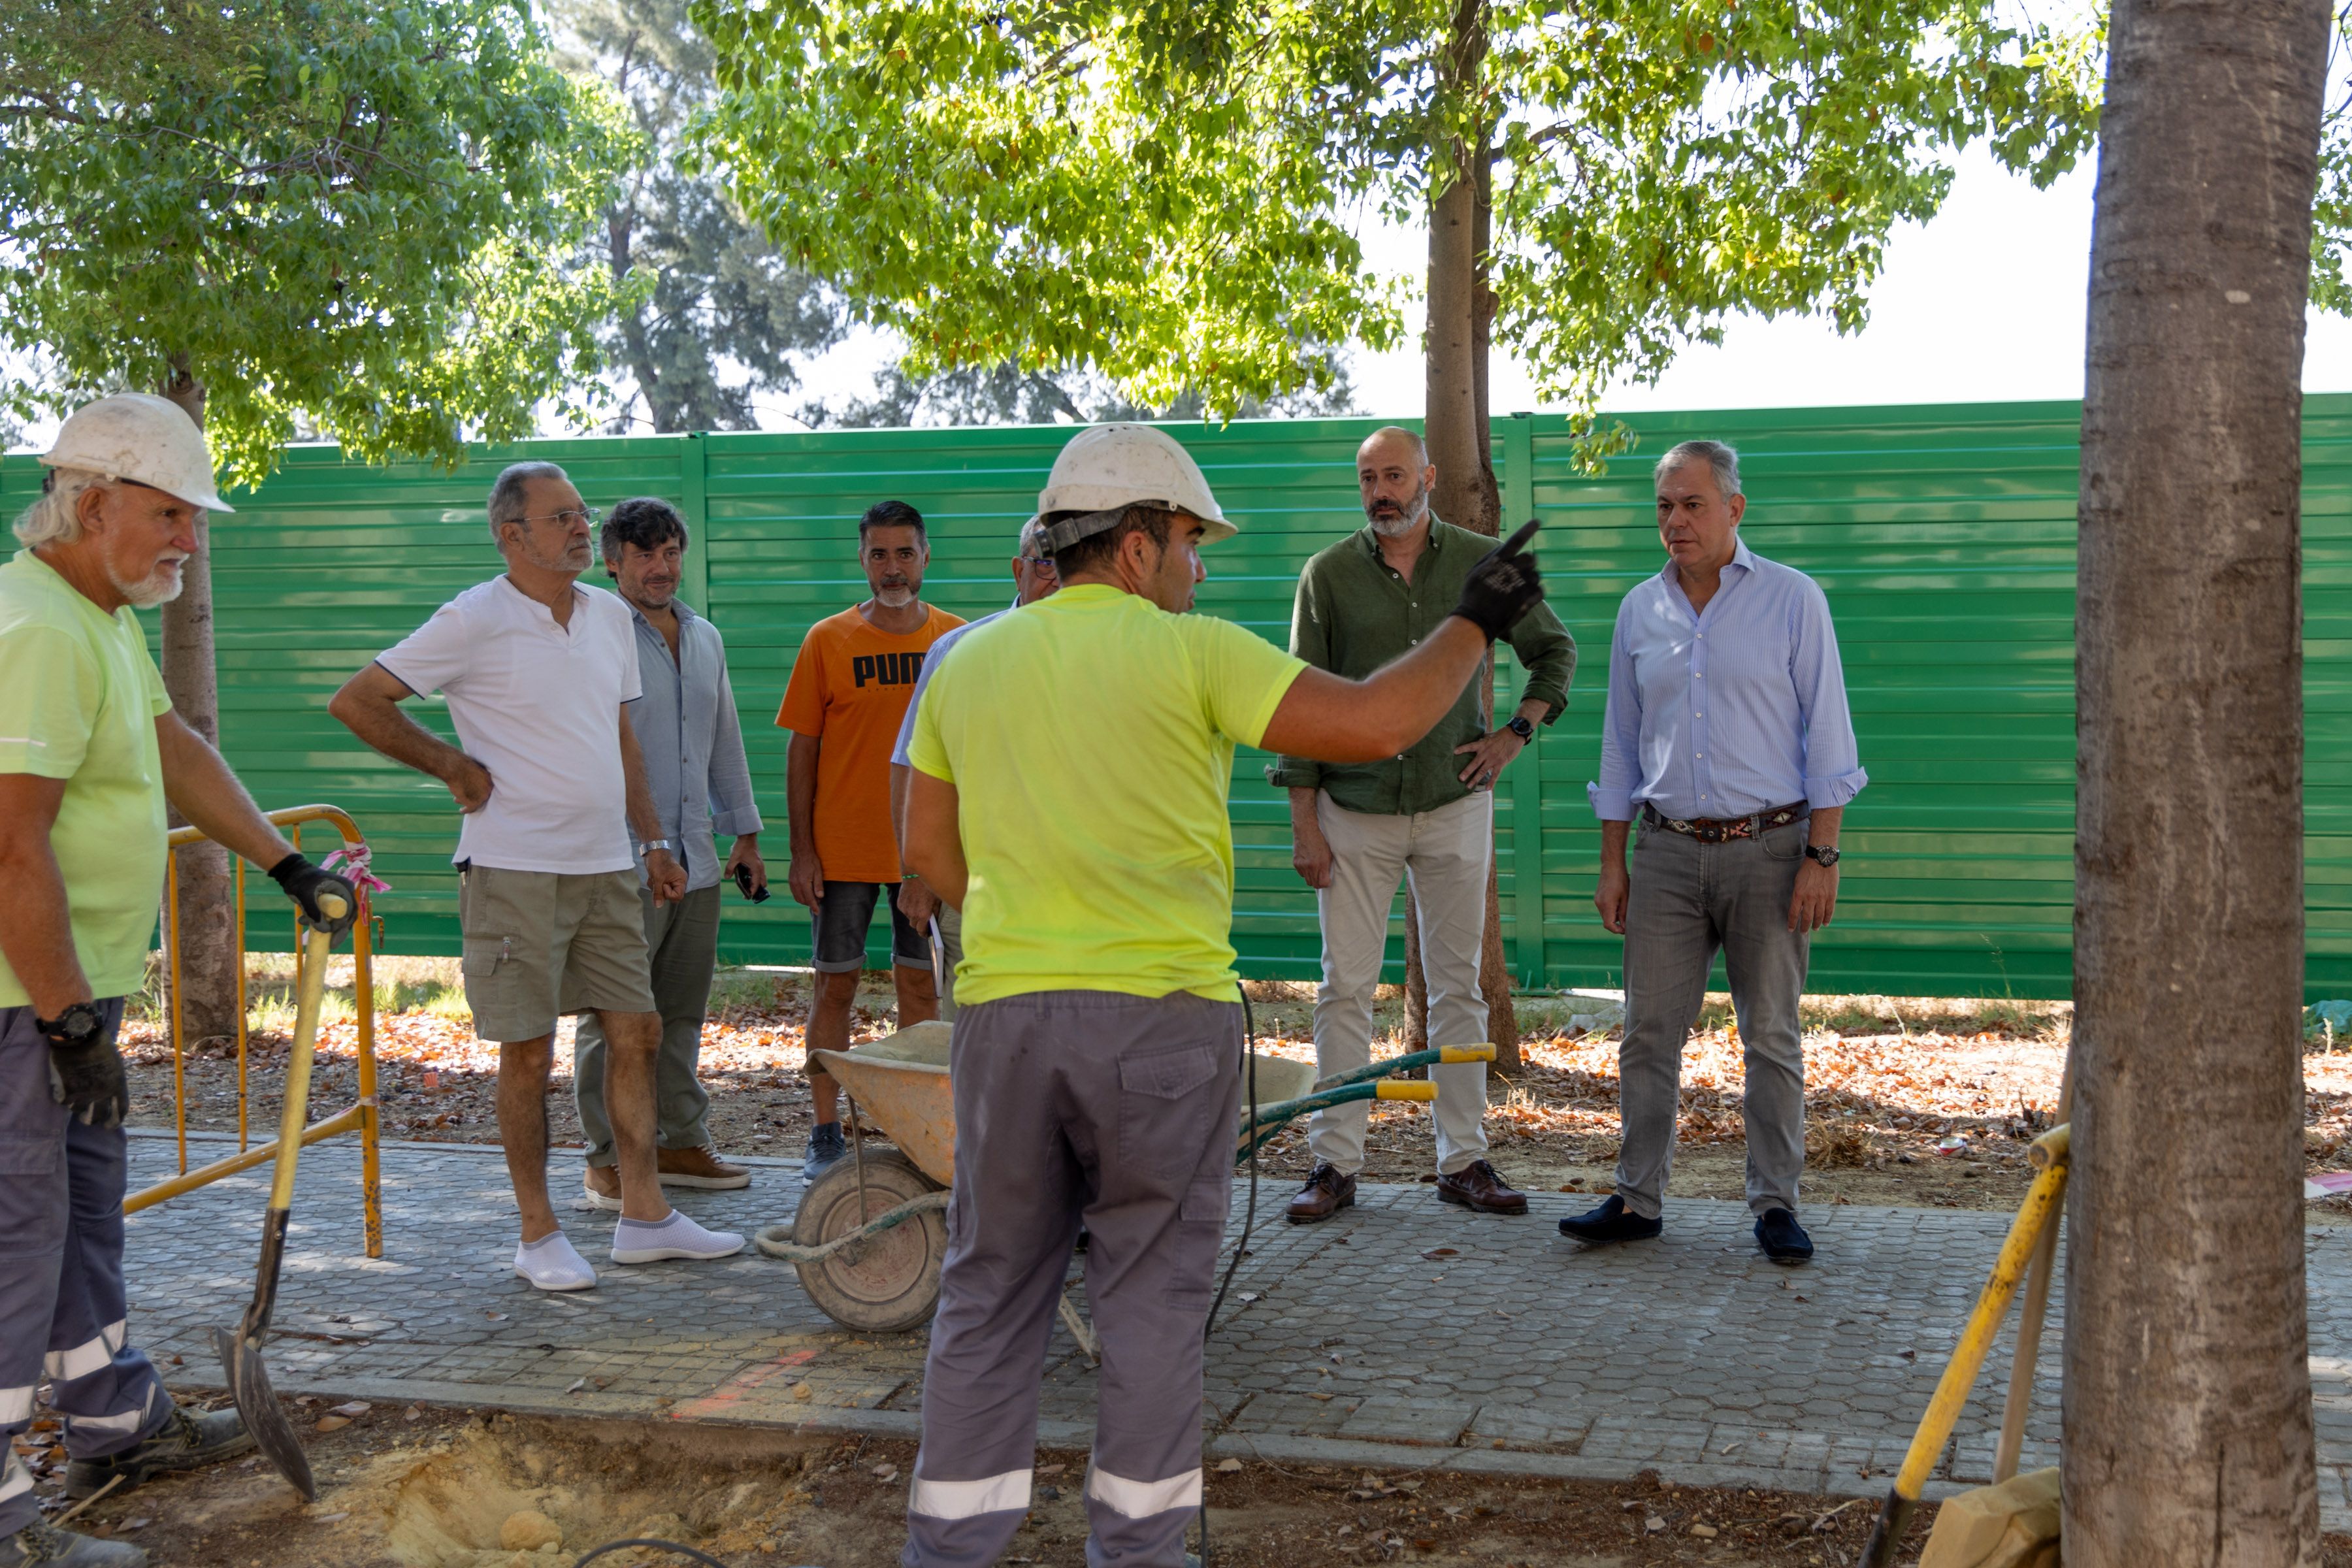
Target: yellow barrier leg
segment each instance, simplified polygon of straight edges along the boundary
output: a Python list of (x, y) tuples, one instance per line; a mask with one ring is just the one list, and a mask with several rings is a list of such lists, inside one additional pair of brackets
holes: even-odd
[(1991, 1275), (1974, 1309), (1920, 1423), (1860, 1560), (1861, 1568), (1888, 1568), (1906, 1531), (1927, 1480), (1945, 1446), (2045, 1226), (2055, 1222), (2063, 1199), (2067, 1176), (2070, 1128), (2062, 1125), (2036, 1141), (2032, 1154), (2039, 1171), (2004, 1243)]
[(363, 1230), (366, 1256), (374, 1260), (383, 1257), (377, 1069), (374, 1049), (372, 945), (362, 902), (362, 918), (353, 925), (354, 986), (357, 1026), (357, 1085), (362, 1162)]

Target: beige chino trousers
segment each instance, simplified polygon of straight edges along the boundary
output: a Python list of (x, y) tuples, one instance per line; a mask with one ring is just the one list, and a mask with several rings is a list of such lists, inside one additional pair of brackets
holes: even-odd
[[(1387, 949), (1390, 917), (1401, 882), (1408, 882), (1419, 924), (1429, 997), (1428, 1037), (1430, 1047), (1473, 1045), (1487, 1040), (1487, 1014), (1479, 981), (1488, 870), (1493, 844), (1492, 795), (1481, 793), (1428, 812), (1411, 815), (1360, 814), (1344, 810), (1318, 791), (1317, 817), (1333, 855), (1332, 886), (1318, 892), (1325, 970), (1313, 1019), (1318, 1076), (1362, 1068), (1370, 1059), (1374, 996)], [(1438, 1171), (1449, 1175), (1485, 1157), (1486, 1068), (1482, 1062), (1433, 1067)], [(1349, 1176), (1361, 1170), (1369, 1107), (1360, 1100), (1315, 1113), (1307, 1138), (1312, 1156)]]

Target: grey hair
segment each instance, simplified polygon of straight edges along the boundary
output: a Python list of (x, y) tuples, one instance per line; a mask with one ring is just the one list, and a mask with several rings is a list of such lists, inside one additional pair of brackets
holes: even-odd
[(1654, 485), (1673, 469), (1692, 462), (1704, 461), (1709, 465), (1722, 497), (1727, 500), (1742, 494), (1738, 451), (1727, 443), (1708, 439), (1693, 439), (1678, 443), (1661, 457), (1653, 470)]
[(51, 542), (70, 543), (80, 538), (82, 528), (79, 514), (79, 500), (84, 492), (107, 486), (110, 480), (96, 471), (54, 467), (45, 471), (43, 492), (14, 521), (13, 533), (27, 548)]
[(1385, 437), (1400, 437), (1410, 444), (1418, 468), (1426, 468), (1431, 463), (1426, 443), (1422, 436), (1404, 426), (1391, 425), (1376, 429), (1360, 444), (1359, 452), (1374, 441)]
[(568, 474), (557, 464), (541, 460), (519, 462), (503, 468), (491, 487), (487, 506), (489, 531), (494, 542), (500, 542), (499, 529), (506, 523), (522, 521), (526, 514), (525, 490), (529, 480), (542, 479), (568, 480)]
[(1047, 530), (1042, 517), (1034, 517), (1023, 525), (1016, 546), (1016, 557), (1035, 561), (1049, 556), (1045, 542)]

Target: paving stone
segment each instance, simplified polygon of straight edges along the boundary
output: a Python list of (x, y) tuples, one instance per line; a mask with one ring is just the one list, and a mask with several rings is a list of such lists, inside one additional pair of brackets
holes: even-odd
[[(1364, 1185), (1356, 1207), (1314, 1227), (1269, 1221), (1279, 1184), (1267, 1183), (1245, 1258), (1207, 1350), (1203, 1420), (1222, 1451), (1427, 1465), (1427, 1447), (1461, 1445), (1445, 1462), (1512, 1473), (1616, 1477), (1649, 1468), (1678, 1484), (1769, 1485), (1843, 1496), (1874, 1496), (1899, 1463), (2010, 1221), (2006, 1215), (1841, 1205), (1808, 1211), (1818, 1256), (1803, 1271), (1774, 1268), (1755, 1252), (1744, 1204), (1675, 1199), (1657, 1244), (1585, 1250), (1557, 1238), (1552, 1222), (1582, 1205), (1580, 1194), (1533, 1194), (1527, 1220), (1465, 1215), (1414, 1185)], [(610, 1216), (560, 1210), (568, 1232), (601, 1275), (596, 1290), (551, 1297), (511, 1274), (515, 1211), (495, 1148), (389, 1143), (383, 1150), (386, 1258), (360, 1257), (357, 1147), (342, 1140), (304, 1152), (270, 1367), (284, 1391), (908, 1435), (918, 1430), (926, 1334), (851, 1335), (814, 1309), (789, 1267), (752, 1253), (717, 1264), (610, 1265)], [(211, 1330), (236, 1321), (246, 1300), (268, 1173), (248, 1172), (130, 1218), (127, 1268), (133, 1337), (193, 1384), (215, 1375)], [(2306, 1247), (2323, 1522), (2342, 1530), (2352, 1515), (2352, 1230), (2312, 1231)], [(675, 1193), (672, 1200), (702, 1223), (749, 1232), (788, 1216), (798, 1200), (797, 1163), (760, 1162), (751, 1189)], [(1961, 1416), (1933, 1487), (1946, 1490), (1988, 1476), (2012, 1343), (2005, 1332)], [(1058, 1327), (1048, 1342), (1040, 1432), (1081, 1447), (1090, 1435), (1099, 1377)], [(2023, 1457), (2029, 1468), (2054, 1460), (2062, 1322), (2053, 1303)], [(132, 1182), (142, 1186), (175, 1166), (172, 1140), (133, 1133)], [(561, 1156), (551, 1174), (560, 1201), (578, 1178)], [(216, 1155), (216, 1142), (192, 1138), (192, 1163)]]

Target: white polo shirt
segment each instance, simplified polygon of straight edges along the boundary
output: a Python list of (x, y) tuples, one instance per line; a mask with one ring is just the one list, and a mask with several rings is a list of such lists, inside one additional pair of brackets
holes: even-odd
[(442, 692), (463, 749), (489, 771), (494, 789), (483, 809), (464, 816), (455, 860), (503, 869), (581, 874), (629, 870), (635, 864), (625, 817), (625, 787), (618, 732), (620, 705), (642, 695), (629, 610), (619, 596), (574, 583), (574, 605), (568, 626), (558, 625), (550, 608), (523, 594), (503, 574), (457, 595), (418, 629), (375, 661), (417, 693)]

